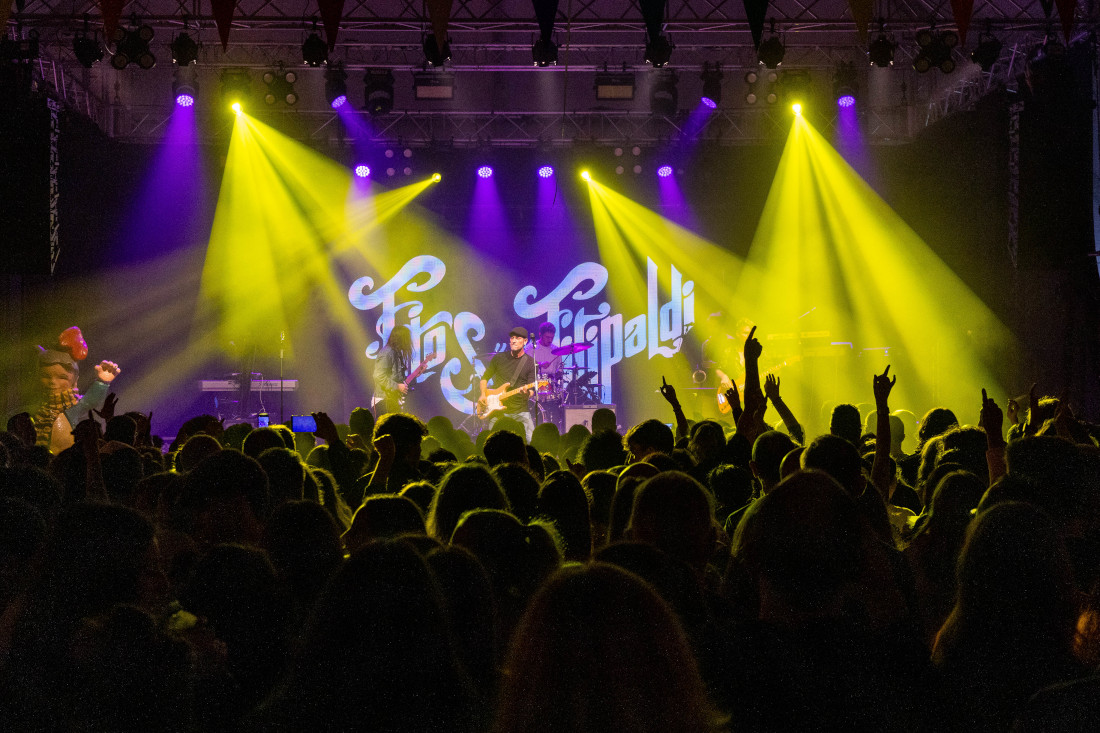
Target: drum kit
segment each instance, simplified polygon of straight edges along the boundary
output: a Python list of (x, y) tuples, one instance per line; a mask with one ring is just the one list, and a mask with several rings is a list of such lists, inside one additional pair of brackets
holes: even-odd
[[(564, 429), (564, 409), (571, 406), (597, 403), (601, 402), (599, 392), (602, 385), (593, 381), (597, 373), (582, 367), (567, 367), (561, 366), (551, 371), (546, 371), (551, 365), (553, 361), (535, 362), (539, 383), (545, 383), (544, 387), (539, 389), (535, 397), (537, 408), (537, 422), (552, 422), (558, 425), (559, 429)], [(563, 357), (572, 356), (592, 348), (595, 344), (582, 342), (556, 347), (549, 352), (553, 355)]]

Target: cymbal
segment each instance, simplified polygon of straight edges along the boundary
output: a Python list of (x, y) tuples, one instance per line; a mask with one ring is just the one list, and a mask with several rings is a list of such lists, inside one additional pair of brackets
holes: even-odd
[(482, 354), (476, 354), (474, 358), (485, 360), (493, 358), (499, 352), (489, 352)]
[(543, 362), (536, 362), (536, 368), (541, 369), (545, 368), (549, 366), (551, 362), (547, 361)]
[(581, 342), (555, 348), (551, 350), (551, 353), (555, 355), (568, 355), (578, 353), (593, 347), (594, 344)]

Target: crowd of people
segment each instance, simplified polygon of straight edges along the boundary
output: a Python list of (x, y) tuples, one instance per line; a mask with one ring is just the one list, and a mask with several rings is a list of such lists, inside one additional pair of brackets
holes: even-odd
[[(759, 379), (760, 343), (751, 332), (744, 344), (745, 388), (728, 390), (729, 422), (687, 420), (672, 384), (660, 385), (670, 411), (620, 432), (610, 409), (593, 414), (592, 429), (541, 424), (532, 431), (506, 416), (473, 439), (446, 420), (356, 408), (342, 425), (319, 411), (315, 435), (195, 416), (167, 446), (157, 438), (151, 414), (117, 411), (125, 392), (70, 428), (71, 445), (60, 447), (51, 432), (79, 398), (73, 377), (44, 430), (29, 412), (10, 417), (0, 443), (0, 728), (7, 731), (570, 731), (957, 730), (974, 731), (1093, 730), (1099, 717), (1100, 607), (1100, 429), (1073, 413), (1068, 400), (1030, 395), (1029, 404), (1001, 406), (982, 392), (979, 425), (961, 424), (946, 406), (930, 410), (919, 422), (915, 451), (905, 451), (905, 420), (889, 401), (897, 376), (867, 374), (870, 415), (847, 403), (834, 407), (829, 432), (812, 437), (782, 400), (778, 378)], [(96, 374), (107, 385), (122, 370), (105, 361)]]

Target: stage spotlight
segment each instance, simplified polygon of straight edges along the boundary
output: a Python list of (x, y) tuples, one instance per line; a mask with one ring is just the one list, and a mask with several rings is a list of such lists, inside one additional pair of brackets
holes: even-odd
[(342, 63), (338, 62), (330, 66), (325, 71), (325, 97), (331, 109), (338, 109), (344, 106), (348, 102), (347, 74), (344, 70)]
[(237, 68), (224, 69), (220, 76), (222, 97), (227, 104), (235, 104), (239, 107), (251, 98), (252, 88), (251, 78), (247, 69)]
[(303, 63), (313, 67), (318, 67), (327, 64), (328, 58), (328, 46), (320, 37), (316, 30), (316, 25), (314, 22), (314, 29), (309, 35), (303, 43), (301, 48), (302, 52)]
[(670, 177), (673, 173), (673, 167), (666, 165), (662, 165), (657, 170), (657, 175), (662, 178)]
[(176, 105), (180, 107), (192, 107), (196, 100), (195, 70), (185, 66), (176, 69), (173, 81), (173, 95)]
[[(786, 104), (798, 103), (804, 106), (812, 99), (812, 82), (809, 72), (803, 69), (792, 69), (783, 71), (776, 86), (782, 101)], [(769, 103), (774, 103), (769, 94)]]
[(744, 76), (744, 81), (747, 86), (747, 90), (745, 94), (745, 102), (750, 105), (756, 104), (760, 98), (758, 92), (760, 81), (760, 76), (755, 70), (749, 70)]
[(983, 72), (989, 72), (992, 68), (998, 59), (1002, 49), (1002, 42), (989, 32), (982, 32), (979, 37), (979, 43), (970, 55), (971, 60), (975, 63), (979, 65)]
[(551, 40), (545, 40), (539, 37), (532, 46), (533, 65), (544, 68), (553, 65), (557, 65), (558, 61), (558, 45)]
[(231, 110), (235, 113), (239, 115), (243, 113), (243, 109), (240, 102), (235, 102), (230, 105)]
[(554, 169), (550, 165), (546, 165), (538, 168), (538, 174), (540, 178), (546, 179), (552, 177), (554, 173)]
[(196, 63), (199, 49), (198, 44), (185, 32), (181, 32), (169, 45), (170, 49), (172, 53), (173, 63), (180, 67), (188, 66)]
[(442, 49), (440, 49), (434, 35), (430, 33), (424, 36), (422, 46), (425, 59), (429, 66), (436, 67), (442, 66), (451, 59), (451, 51), (449, 39), (443, 43)]
[(137, 28), (125, 29), (119, 25), (114, 32), (115, 52), (111, 60), (112, 67), (119, 70), (125, 69), (130, 63), (135, 63), (141, 68), (146, 70), (154, 67), (156, 62), (155, 56), (150, 52), (149, 43), (155, 35), (153, 29), (147, 25), (143, 25)]
[(870, 64), (882, 68), (893, 66), (895, 50), (898, 44), (893, 39), (884, 32), (880, 32), (878, 36), (871, 43), (868, 48), (868, 56)]
[(587, 181), (591, 179), (590, 173), (586, 170), (582, 170), (580, 174), (581, 178)]
[(703, 83), (701, 102), (709, 108), (716, 108), (721, 101), (722, 90), (721, 86), (721, 82), (723, 75), (720, 69), (720, 65), (716, 62), (712, 66), (705, 62), (703, 67), (703, 71), (700, 77)]
[(651, 113), (655, 115), (674, 116), (678, 110), (678, 92), (677, 88), (678, 78), (677, 72), (673, 69), (668, 69), (653, 72), (650, 94), (650, 105)]
[(674, 46), (666, 36), (662, 34), (658, 34), (650, 39), (646, 43), (644, 59), (646, 63), (650, 63), (655, 68), (660, 68), (665, 66), (669, 63)]
[(840, 64), (835, 71), (833, 78), (833, 92), (839, 106), (845, 108), (851, 107), (855, 104), (859, 89), (857, 72), (851, 64)]
[(796, 117), (800, 117), (802, 112), (802, 105), (799, 103), (793, 103), (792, 106), (792, 112)]
[(761, 43), (758, 49), (758, 62), (769, 69), (776, 69), (783, 61), (785, 54), (785, 47), (778, 35), (772, 35)]
[(493, 173), (493, 169), (487, 165), (483, 165), (477, 169), (477, 174), (479, 178), (486, 179), (492, 177)]
[(86, 68), (90, 68), (97, 62), (103, 59), (103, 49), (93, 33), (90, 37), (88, 34), (88, 18), (85, 14), (83, 31), (77, 31), (73, 41), (73, 48), (74, 54), (81, 65)]
[(437, 183), (441, 181), (443, 177), (438, 173), (434, 173), (432, 177), (432, 181)]
[(925, 73), (934, 67), (946, 74), (954, 71), (956, 64), (952, 57), (952, 49), (958, 44), (958, 35), (953, 31), (936, 32), (933, 28), (919, 30), (915, 37), (919, 50), (913, 61), (913, 68), (919, 73)]
[(365, 178), (369, 177), (370, 173), (370, 168), (364, 164), (360, 164), (355, 166), (354, 171), (355, 176), (359, 178)]
[(103, 50), (99, 43), (96, 39), (81, 35), (77, 35), (74, 39), (73, 46), (74, 53), (80, 64), (86, 68), (90, 68), (97, 62), (103, 59)]
[(364, 99), (365, 108), (372, 117), (392, 113), (394, 102), (394, 78), (391, 69), (366, 69), (364, 77)]
[(295, 105), (299, 99), (293, 86), (296, 81), (296, 73), (291, 71), (280, 68), (268, 71), (263, 74), (262, 78), (268, 89), (264, 96), (265, 104), (273, 105), (280, 101), (289, 106)]

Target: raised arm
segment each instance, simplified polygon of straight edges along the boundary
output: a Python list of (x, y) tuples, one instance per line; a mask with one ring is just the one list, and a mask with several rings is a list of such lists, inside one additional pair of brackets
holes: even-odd
[(660, 389), (660, 393), (673, 409), (677, 427), (676, 434), (677, 439), (688, 436), (688, 423), (677, 397), (674, 387), (666, 382), (665, 377), (662, 375), (662, 385)]
[(889, 487), (892, 482), (890, 474), (890, 449), (891, 445), (890, 412), (888, 401), (889, 396), (896, 382), (896, 376), (891, 379), (888, 375), (891, 366), (887, 365), (883, 373), (873, 377), (873, 389), (877, 412), (876, 433), (876, 445), (871, 474), (872, 483), (887, 502), (889, 498)]
[(792, 438), (800, 445), (804, 445), (805, 437), (804, 430), (780, 395), (780, 379), (770, 373), (765, 379), (764, 390), (765, 395), (775, 408)]
[(758, 406), (757, 400), (763, 400), (764, 396), (761, 386), (759, 374), (759, 359), (762, 352), (762, 346), (755, 336), (756, 326), (753, 326), (746, 340), (744, 347), (745, 373), (744, 391), (745, 409), (749, 411), (750, 400), (754, 406)]
[(987, 437), (987, 447), (986, 456), (990, 485), (1007, 473), (1004, 456), (1005, 452), (1005, 441), (1002, 434), (1003, 414), (1000, 408), (993, 399), (989, 398), (985, 389), (982, 388), (982, 405), (980, 413), (979, 422)]
[[(313, 414), (317, 427), (313, 435), (325, 441), (328, 446), (327, 454), (330, 468), (341, 496), (352, 495), (356, 478), (351, 461), (350, 450), (340, 438), (336, 426), (330, 417), (324, 412), (314, 412)], [(337, 508), (340, 498), (326, 495), (323, 499), (325, 507), (339, 524), (343, 523)]]

